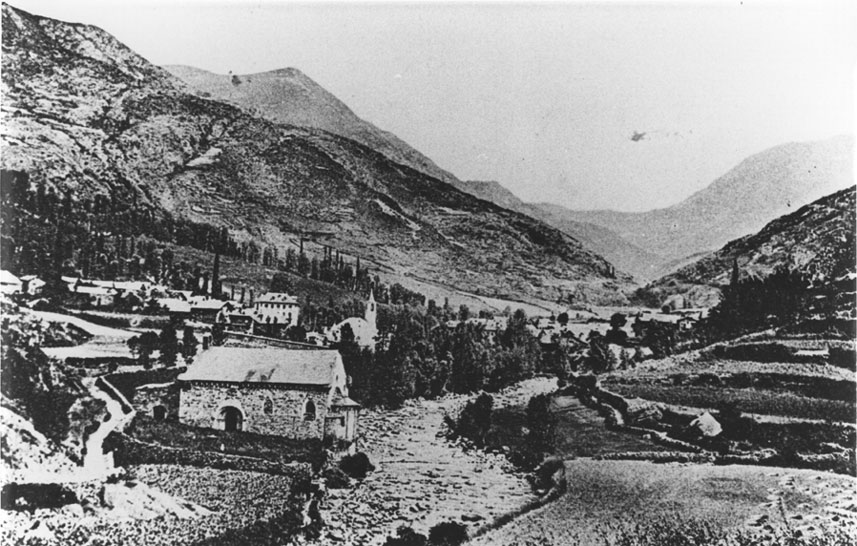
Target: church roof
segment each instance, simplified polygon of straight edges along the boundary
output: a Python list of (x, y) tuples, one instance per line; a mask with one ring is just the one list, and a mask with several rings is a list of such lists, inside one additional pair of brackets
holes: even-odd
[(301, 350), (272, 347), (252, 348), (217, 346), (202, 352), (184, 374), (177, 378), (183, 381), (194, 381), (307, 385), (329, 386), (334, 382), (334, 371), (341, 361), (338, 351), (332, 350)]

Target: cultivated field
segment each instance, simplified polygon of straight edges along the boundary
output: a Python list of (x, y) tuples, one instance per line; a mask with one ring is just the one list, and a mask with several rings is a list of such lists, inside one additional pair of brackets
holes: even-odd
[(579, 459), (566, 462), (567, 492), (560, 498), (472, 541), (476, 545), (568, 545), (609, 544), (626, 530), (633, 530), (636, 525), (667, 521), (679, 527), (684, 521), (708, 523), (712, 535), (728, 529), (771, 535), (784, 530), (798, 530), (807, 535), (843, 527), (853, 532), (857, 530), (857, 507), (853, 495), (857, 482), (854, 478), (807, 470), (778, 469), (762, 467), (666, 464), (632, 461), (602, 461)]

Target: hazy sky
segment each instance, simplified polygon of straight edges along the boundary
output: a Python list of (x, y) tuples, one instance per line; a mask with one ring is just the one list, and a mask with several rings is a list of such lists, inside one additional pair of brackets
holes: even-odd
[(359, 116), (395, 134), (462, 179), (497, 180), (526, 201), (547, 201), (579, 209), (645, 210), (674, 204), (712, 182), (747, 156), (783, 142), (821, 139), (854, 131), (855, 64), (857, 60), (857, 2), (765, 3), (750, 1), (666, 4), (620, 3), (465, 4), (222, 2), (111, 2), (10, 0), (12, 5), (41, 15), (100, 26), (155, 64), (186, 64), (220, 73), (250, 73), (295, 66), (348, 104)]

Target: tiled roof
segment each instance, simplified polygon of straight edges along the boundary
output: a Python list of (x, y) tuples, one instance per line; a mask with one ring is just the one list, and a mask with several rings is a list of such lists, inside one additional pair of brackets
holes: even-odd
[(246, 383), (293, 384), (306, 385), (329, 385), (333, 383), (333, 372), (340, 358), (338, 351), (332, 350), (300, 350), (271, 347), (257, 348), (225, 347), (217, 346), (202, 352), (184, 374), (177, 378), (184, 381), (200, 381)]

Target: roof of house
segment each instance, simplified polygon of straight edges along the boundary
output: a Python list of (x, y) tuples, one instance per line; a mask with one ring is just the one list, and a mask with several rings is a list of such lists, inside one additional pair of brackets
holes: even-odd
[(116, 292), (116, 290), (111, 288), (100, 286), (92, 286), (78, 285), (71, 288), (74, 293), (94, 295), (94, 296), (101, 295), (114, 295)]
[(350, 407), (357, 408), (361, 407), (360, 404), (349, 398), (340, 394), (335, 394), (330, 406), (337, 407)]
[(5, 270), (0, 270), (0, 283), (5, 284), (21, 284), (21, 280), (9, 271)]
[(297, 304), (297, 297), (284, 293), (268, 292), (256, 298), (254, 303), (280, 303)]
[(222, 300), (209, 298), (204, 296), (196, 296), (189, 299), (189, 304), (193, 310), (219, 310), (229, 303)]
[(191, 313), (191, 305), (183, 299), (179, 298), (161, 298), (156, 300), (158, 304), (169, 312), (174, 313)]
[(337, 350), (305, 350), (287, 349), (275, 347), (249, 348), (219, 346), (210, 348), (198, 355), (193, 365), (177, 379), (184, 381), (205, 381), (216, 382), (315, 385), (324, 386), (332, 384), (334, 380), (334, 371), (341, 359)]

